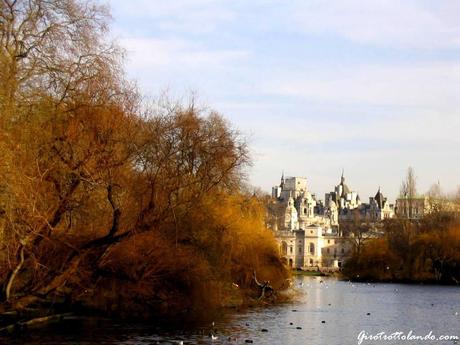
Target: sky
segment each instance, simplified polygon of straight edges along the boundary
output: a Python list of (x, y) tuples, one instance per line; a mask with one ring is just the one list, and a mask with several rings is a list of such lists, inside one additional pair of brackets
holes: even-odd
[(111, 8), (113, 34), (127, 52), (126, 69), (129, 77), (136, 80), (145, 96), (156, 97), (165, 91), (173, 98), (187, 99), (194, 93), (199, 103), (219, 112), (248, 139), (254, 164), (248, 171), (249, 183), (270, 192), (272, 186), (279, 183), (282, 171), (288, 176), (302, 176), (308, 179), (309, 189), (321, 198), (337, 184), (343, 168), (347, 184), (359, 193), (362, 201), (374, 195), (380, 186), (384, 195), (393, 200), (397, 197), (401, 183), (409, 166), (415, 169), (419, 192), (426, 192), (433, 183), (439, 182), (445, 192), (455, 191), (460, 184), (460, 40), (460, 1), (454, 0), (387, 0), (264, 0), (233, 0), (229, 1), (205, 0), (111, 0), (109, 4)]

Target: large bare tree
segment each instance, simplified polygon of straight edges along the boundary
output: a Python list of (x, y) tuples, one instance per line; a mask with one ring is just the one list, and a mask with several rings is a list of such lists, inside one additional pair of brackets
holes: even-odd
[(103, 37), (107, 32), (108, 12), (106, 8), (88, 0), (83, 1), (69, 0), (0, 0), (0, 94), (3, 99), (3, 112), (14, 103), (21, 105), (50, 92), (56, 99), (63, 101), (73, 94), (82, 91), (89, 86), (89, 80), (103, 77), (100, 72), (106, 73), (118, 63), (119, 55), (115, 46)]
[(417, 188), (416, 184), (417, 184), (416, 180), (417, 180), (414, 169), (411, 167), (409, 167), (405, 178), (402, 182), (400, 190), (400, 197), (406, 200), (404, 205), (407, 206), (407, 216), (411, 219), (413, 216), (413, 210), (415, 203), (415, 199), (417, 195)]
[[(120, 50), (106, 39), (108, 14), (106, 8), (91, 1), (59, 0), (0, 0), (0, 148), (3, 158), (0, 168), (0, 210), (3, 215), (1, 225), (3, 252), (10, 267), (5, 279), (4, 288), (5, 298), (9, 299), (15, 278), (40, 241), (50, 237), (52, 231), (67, 219), (82, 199), (81, 188), (90, 185), (104, 186), (108, 191), (108, 199), (113, 201), (113, 192), (106, 179), (114, 162), (113, 155), (116, 144), (116, 132), (111, 127), (134, 103), (130, 101), (133, 94), (121, 83), (122, 75), (119, 68)], [(120, 97), (115, 102), (114, 95)]]
[[(166, 101), (151, 107), (142, 102), (135, 87), (125, 80), (120, 64), (122, 56), (117, 46), (106, 40), (108, 15), (106, 9), (89, 0), (0, 0), (0, 154), (0, 282), (2, 289), (0, 309), (6, 305), (26, 306), (60, 294), (71, 294), (74, 301), (82, 301), (89, 291), (126, 291), (125, 299), (135, 300), (139, 293), (145, 293), (147, 302), (158, 296), (156, 288), (169, 273), (171, 281), (162, 292), (193, 283), (200, 284), (216, 274), (210, 271), (224, 271), (227, 280), (247, 273), (246, 265), (277, 265), (275, 241), (263, 226), (263, 220), (253, 199), (243, 197), (241, 191), (245, 168), (250, 162), (245, 139), (217, 113), (197, 107), (193, 102), (187, 105)], [(278, 278), (284, 277), (283, 268), (278, 266)], [(101, 303), (106, 303), (105, 294), (101, 293)]]

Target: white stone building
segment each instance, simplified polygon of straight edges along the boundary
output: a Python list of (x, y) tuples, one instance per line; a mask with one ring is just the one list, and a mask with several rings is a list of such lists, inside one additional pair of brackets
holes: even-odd
[(345, 258), (351, 254), (351, 246), (347, 239), (339, 236), (337, 229), (337, 212), (332, 212), (317, 201), (315, 195), (308, 191), (306, 178), (298, 177), (291, 177), (286, 179), (282, 176), (280, 185), (273, 187), (272, 192), (273, 201), (269, 208), (270, 217), (269, 226), (274, 230), (276, 238), (279, 244), (281, 253), (289, 265), (294, 268), (333, 267), (338, 268), (343, 262)]
[(370, 198), (369, 204), (361, 203), (358, 193), (350, 189), (345, 183), (345, 179), (342, 172), (341, 181), (332, 192), (326, 194), (324, 204), (319, 200), (308, 189), (307, 179), (302, 177), (290, 177), (285, 179), (283, 173), (279, 186), (272, 187), (272, 201), (269, 207), (269, 216), (268, 225), (274, 232), (280, 247), (281, 254), (292, 268), (339, 268), (352, 253), (352, 245), (353, 241), (341, 235), (339, 223), (357, 219), (364, 222), (378, 222), (384, 219), (393, 217), (393, 206), (389, 204), (379, 189), (376, 195)]

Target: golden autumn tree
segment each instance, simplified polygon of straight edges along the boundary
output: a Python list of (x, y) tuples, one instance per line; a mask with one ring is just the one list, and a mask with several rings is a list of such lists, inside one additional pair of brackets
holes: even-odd
[(153, 107), (143, 104), (137, 90), (125, 78), (121, 67), (122, 55), (120, 49), (106, 40), (108, 11), (93, 1), (61, 0), (1, 0), (0, 5), (0, 108), (1, 116), (0, 149), (3, 159), (0, 165), (0, 277), (3, 305), (21, 307), (59, 296), (68, 300), (70, 305), (81, 304), (112, 312), (127, 310), (159, 311), (166, 300), (169, 310), (177, 310), (192, 290), (198, 298), (207, 299), (202, 282), (224, 286), (236, 281), (248, 286), (248, 272), (256, 268), (261, 275), (280, 282), (287, 274), (278, 259), (273, 238), (263, 225), (264, 214), (254, 200), (247, 200), (242, 191), (243, 171), (250, 162), (245, 139), (218, 113), (201, 109), (194, 104), (184, 105), (168, 102)]

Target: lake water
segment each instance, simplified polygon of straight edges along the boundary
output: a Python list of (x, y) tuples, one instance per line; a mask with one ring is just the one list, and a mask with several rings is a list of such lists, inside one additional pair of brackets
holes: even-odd
[[(217, 339), (212, 340), (209, 334), (211, 324), (192, 330), (181, 330), (163, 331), (143, 325), (119, 325), (111, 323), (91, 327), (72, 324), (62, 325), (57, 329), (52, 329), (8, 342), (20, 344), (73, 345), (114, 344), (180, 344), (181, 340), (185, 344), (244, 344), (251, 340), (253, 344), (314, 345), (339, 345), (358, 344), (358, 335), (363, 331), (367, 335), (376, 335), (382, 331), (389, 335), (395, 332), (404, 332), (399, 336), (408, 335), (410, 331), (415, 336), (425, 336), (431, 333), (431, 337), (446, 335), (460, 336), (460, 287), (420, 285), (351, 283), (330, 278), (301, 276), (296, 278), (295, 286), (301, 293), (296, 302), (263, 308), (250, 309), (243, 312), (228, 315), (224, 321), (216, 321), (215, 326)], [(363, 339), (362, 344), (455, 344), (454, 340), (404, 340), (400, 338), (393, 341)]]

